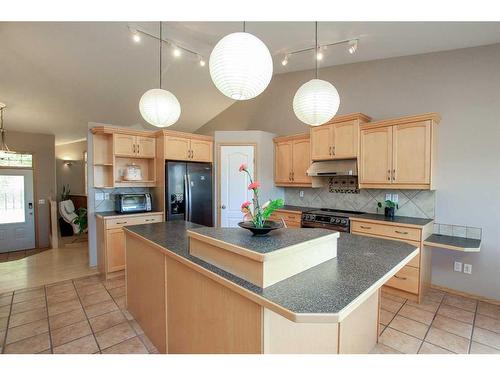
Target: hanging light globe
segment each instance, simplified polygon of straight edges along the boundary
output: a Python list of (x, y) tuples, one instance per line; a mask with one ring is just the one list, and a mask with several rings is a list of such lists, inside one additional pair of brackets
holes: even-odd
[(340, 102), (340, 98), (337, 89), (329, 82), (318, 79), (312, 79), (301, 86), (297, 91), (293, 100), (293, 109), (295, 114), (299, 120), (309, 125), (316, 126), (324, 124), (334, 117), (338, 110)]
[(181, 112), (180, 104), (177, 98), (169, 91), (162, 89), (150, 89), (143, 94), (140, 100), (139, 105), (140, 112), (143, 118), (149, 123), (158, 127), (167, 127), (176, 123), (180, 116)]
[(211, 77), (216, 87), (226, 96), (232, 99), (239, 100), (246, 100), (254, 98), (263, 92), (270, 82), (273, 72), (273, 64), (271, 55), (267, 47), (260, 39), (249, 33), (245, 32), (237, 32), (225, 36), (215, 46), (210, 56), (209, 63), (209, 68)]

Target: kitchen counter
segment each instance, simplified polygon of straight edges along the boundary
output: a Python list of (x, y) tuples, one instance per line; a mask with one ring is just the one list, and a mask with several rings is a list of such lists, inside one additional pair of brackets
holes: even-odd
[(432, 222), (434, 219), (420, 218), (400, 216), (395, 216), (391, 218), (378, 214), (374, 214), (366, 213), (359, 215), (353, 215), (350, 220), (357, 220), (355, 219), (364, 220), (368, 220), (381, 222), (398, 224), (416, 226), (422, 227)]
[(150, 215), (163, 214), (163, 212), (159, 211), (138, 212), (132, 213), (121, 213), (114, 211), (103, 211), (101, 212), (95, 212), (95, 216), (103, 218), (123, 217), (124, 216), (139, 216)]
[(424, 245), (434, 247), (467, 252), (479, 252), (481, 245), (481, 239), (475, 239), (453, 236), (437, 234), (432, 234), (424, 240)]
[(300, 212), (300, 213), (308, 211), (317, 210), (320, 208), (309, 207), (299, 206), (288, 205), (284, 205), (284, 206), (278, 209), (278, 210), (282, 210), (296, 212)]
[[(301, 314), (329, 314), (332, 321), (337, 320), (344, 310), (359, 297), (375, 287), (379, 287), (418, 253), (418, 249), (406, 243), (341, 233), (337, 243), (337, 257), (266, 288), (261, 288), (189, 254), (186, 230), (204, 227), (188, 222), (176, 221), (126, 227), (125, 230), (155, 244), (163, 251), (174, 254), (207, 270), (222, 278), (235, 284), (258, 297), (287, 311), (299, 321)], [(298, 229), (281, 229), (285, 236)], [(235, 229), (245, 235), (248, 236), (247, 230)], [(315, 230), (307, 228), (299, 231), (315, 232)]]

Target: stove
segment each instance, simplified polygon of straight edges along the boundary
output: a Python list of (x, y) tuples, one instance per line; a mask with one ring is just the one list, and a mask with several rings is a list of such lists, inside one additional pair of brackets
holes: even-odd
[(334, 230), (341, 232), (350, 232), (350, 217), (364, 214), (364, 212), (333, 209), (321, 209), (317, 210), (306, 211), (302, 213), (301, 220), (301, 226), (305, 228), (322, 228)]

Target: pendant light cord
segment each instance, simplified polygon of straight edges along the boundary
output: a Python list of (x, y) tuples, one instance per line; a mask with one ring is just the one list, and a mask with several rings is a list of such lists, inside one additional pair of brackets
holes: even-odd
[(315, 50), (316, 52), (314, 57), (315, 59), (315, 78), (318, 79), (318, 54), (319, 50), (318, 41), (318, 23), (316, 20), (315, 25)]
[(246, 21), (243, 21), (243, 32), (246, 32)]
[(160, 38), (159, 55), (159, 87), (161, 90), (162, 86), (162, 43), (163, 45), (162, 36), (162, 23), (160, 20), (159, 27), (160, 27), (159, 34)]

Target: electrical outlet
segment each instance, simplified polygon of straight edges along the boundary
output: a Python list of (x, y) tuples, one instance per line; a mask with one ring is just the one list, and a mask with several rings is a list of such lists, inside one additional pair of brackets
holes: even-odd
[(472, 272), (472, 265), (470, 264), (464, 264), (463, 272), (467, 274), (471, 274)]
[(44, 205), (45, 203), (45, 199), (39, 199), (38, 202), (39, 205)]
[(399, 198), (398, 194), (392, 194), (392, 201), (397, 204), (398, 202)]
[(385, 195), (385, 199), (387, 202), (387, 200), (391, 201), (392, 199), (392, 194), (388, 193)]
[(462, 262), (455, 261), (454, 264), (454, 271), (458, 272), (462, 272)]
[(110, 196), (110, 193), (106, 192), (104, 194), (104, 198), (105, 200), (109, 200)]
[(301, 190), (299, 193), (299, 197), (302, 198), (304, 197), (304, 191)]

